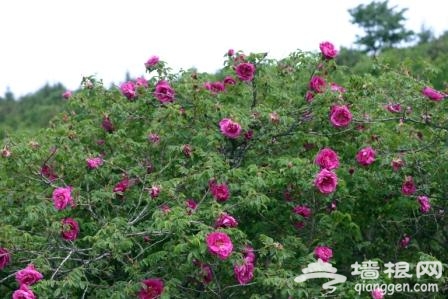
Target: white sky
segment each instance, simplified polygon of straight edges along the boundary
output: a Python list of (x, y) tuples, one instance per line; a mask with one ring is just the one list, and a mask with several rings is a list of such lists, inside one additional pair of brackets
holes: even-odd
[[(363, 32), (350, 22), (350, 16), (347, 10), (362, 3), (369, 4), (371, 0), (248, 0), (244, 1), (182, 0), (108, 0), (2, 0), (0, 4), (0, 96), (9, 87), (16, 97), (35, 91), (47, 83), (61, 82), (69, 89), (77, 89), (83, 75), (94, 75), (103, 80), (106, 86), (113, 82), (117, 84), (123, 81), (127, 70), (133, 76), (145, 75), (144, 63), (151, 55), (157, 55), (174, 69), (196, 67), (201, 71), (215, 71), (222, 66), (223, 56), (229, 48), (246, 52), (269, 52), (270, 58), (281, 58), (297, 49), (318, 51), (319, 42), (327, 40), (338, 46), (351, 47), (356, 35)], [(418, 32), (422, 24), (433, 29), (437, 36), (448, 29), (448, 18), (445, 1), (437, 0), (389, 0), (390, 5), (409, 9), (405, 15), (408, 19), (406, 27)]]

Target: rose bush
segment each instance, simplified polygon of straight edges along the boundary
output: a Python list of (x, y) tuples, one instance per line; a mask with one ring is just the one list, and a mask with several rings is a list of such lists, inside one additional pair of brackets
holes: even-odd
[[(268, 59), (264, 53), (245, 55), (241, 52), (227, 53), (224, 68), (214, 75), (188, 70), (173, 75), (155, 55), (142, 65), (148, 72), (147, 77), (108, 89), (94, 77), (83, 78), (82, 88), (66, 100), (67, 110), (52, 121), (51, 127), (33, 136), (11, 136), (3, 141), (0, 171), (0, 294), (6, 298), (139, 298), (311, 298), (322, 296), (321, 279), (295, 283), (294, 279), (307, 265), (319, 258), (329, 261), (349, 280), (335, 291), (340, 298), (359, 298), (352, 287), (360, 278), (351, 276), (351, 264), (368, 259), (409, 262), (414, 270), (418, 260), (447, 261), (448, 225), (446, 210), (448, 168), (446, 102), (435, 93), (421, 90), (429, 83), (414, 78), (407, 72), (376, 64), (377, 75), (352, 75), (332, 59), (338, 53), (326, 42), (321, 54), (296, 52), (279, 61)], [(31, 263), (35, 272), (32, 285), (21, 285), (13, 278)], [(447, 277), (446, 270), (437, 282), (440, 287), (439, 298), (445, 298)], [(391, 281), (383, 273), (376, 282)], [(207, 82), (223, 82), (212, 88)], [(416, 283), (415, 275), (407, 281)]]

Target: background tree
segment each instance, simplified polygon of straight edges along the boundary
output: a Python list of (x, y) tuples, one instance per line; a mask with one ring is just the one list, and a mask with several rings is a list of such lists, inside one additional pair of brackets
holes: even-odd
[(362, 36), (357, 36), (356, 44), (364, 47), (364, 51), (367, 53), (375, 54), (383, 49), (390, 48), (403, 42), (410, 41), (414, 35), (414, 32), (405, 28), (402, 22), (407, 19), (403, 16), (407, 9), (396, 10), (396, 6), (392, 7), (388, 7), (388, 2), (387, 0), (383, 2), (373, 2), (367, 5), (361, 4), (354, 8), (348, 10), (352, 18), (351, 22), (364, 29), (366, 35)]

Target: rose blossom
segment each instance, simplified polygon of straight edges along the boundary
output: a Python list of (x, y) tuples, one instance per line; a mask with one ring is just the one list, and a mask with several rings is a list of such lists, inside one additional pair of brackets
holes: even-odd
[(164, 290), (164, 283), (162, 279), (158, 278), (151, 278), (143, 280), (143, 286), (141, 290), (139, 291), (138, 296), (139, 299), (156, 299), (160, 297)]
[(111, 133), (115, 130), (114, 126), (111, 121), (109, 117), (105, 115), (102, 121), (102, 126), (103, 128), (106, 132)]
[(198, 205), (196, 201), (192, 199), (188, 199), (185, 203), (186, 204), (187, 212), (189, 215), (194, 211), (196, 210), (197, 206)]
[(227, 51), (227, 55), (229, 56), (233, 56), (235, 53), (234, 49), (230, 49)]
[(420, 205), (420, 211), (423, 213), (428, 213), (431, 207), (430, 202), (429, 204), (429, 199), (428, 197), (423, 195), (424, 196), (419, 196), (418, 195), (417, 200)]
[(253, 263), (247, 263), (247, 262), (240, 265), (234, 265), (234, 275), (236, 279), (239, 283), (240, 285), (244, 285), (250, 282), (253, 278), (254, 267)]
[(255, 261), (255, 255), (254, 250), (251, 246), (247, 245), (246, 245), (243, 251), (244, 259), (245, 262), (248, 263), (254, 263)]
[(224, 260), (228, 258), (231, 254), (233, 250), (233, 245), (231, 240), (227, 234), (222, 232), (211, 232), (213, 233), (209, 233), (206, 237), (206, 241), (208, 248), (209, 251), (213, 254), (217, 255), (219, 259)]
[(136, 79), (136, 83), (135, 83), (137, 87), (141, 87), (146, 88), (148, 87), (148, 82), (145, 78), (141, 76)]
[(382, 299), (384, 298), (384, 294), (382, 290), (378, 288), (374, 289), (371, 293), (371, 297), (374, 299)]
[(332, 258), (333, 254), (333, 252), (331, 248), (324, 246), (317, 246), (314, 251), (314, 254), (317, 259), (321, 259), (323, 262), (327, 262)]
[(156, 144), (158, 144), (160, 141), (160, 137), (159, 135), (154, 133), (150, 133), (148, 136), (148, 140), (153, 143)]
[(367, 166), (371, 164), (375, 161), (376, 156), (376, 152), (370, 146), (362, 149), (357, 153), (356, 158), (357, 161), (360, 165)]
[(186, 158), (190, 158), (192, 154), (192, 149), (191, 145), (187, 144), (184, 144), (182, 150), (183, 153)]
[(298, 205), (293, 208), (293, 211), (295, 214), (303, 216), (305, 218), (309, 218), (311, 216), (312, 212), (312, 211), (309, 207), (305, 206)]
[(332, 59), (336, 57), (338, 53), (333, 44), (327, 41), (320, 43), (319, 47), (324, 58), (327, 59)]
[(332, 82), (331, 84), (330, 82), (330, 87), (331, 91), (335, 92), (344, 93), (346, 92), (346, 89), (343, 87), (337, 84)]
[(162, 103), (173, 102), (174, 100), (175, 93), (174, 89), (170, 86), (168, 82), (164, 80), (162, 80), (157, 83), (155, 90), (153, 94), (155, 98), (159, 100)]
[(152, 186), (150, 190), (150, 195), (152, 199), (153, 197), (153, 199), (158, 197), (160, 193), (160, 187), (156, 186)]
[(72, 207), (74, 206), (74, 202), (72, 197), (71, 192), (73, 188), (70, 186), (66, 187), (59, 187), (54, 190), (52, 196), (53, 201), (54, 205), (57, 210), (62, 210), (66, 208), (69, 203)]
[(346, 127), (349, 125), (352, 119), (352, 115), (350, 111), (346, 105), (334, 105), (331, 107), (330, 114), (330, 121), (333, 126), (337, 128)]
[(400, 241), (400, 246), (403, 248), (407, 248), (411, 240), (411, 237), (407, 235), (404, 235), (402, 239)]
[(236, 68), (236, 73), (239, 79), (243, 81), (251, 81), (254, 77), (255, 71), (255, 67), (253, 64), (249, 63), (240, 63)]
[(89, 169), (95, 169), (102, 165), (103, 163), (103, 159), (100, 157), (93, 157), (95, 158), (90, 158), (86, 159), (86, 162)]
[(113, 192), (117, 193), (121, 193), (125, 192), (130, 185), (130, 182), (128, 178), (126, 177), (121, 180), (121, 181), (116, 184), (113, 190)]
[(144, 64), (147, 69), (151, 69), (153, 67), (158, 64), (159, 60), (159, 57), (157, 56), (153, 56), (149, 58), (145, 64)]
[(79, 233), (79, 225), (76, 220), (75, 220), (71, 218), (65, 218), (61, 221), (62, 225), (62, 229), (61, 234), (63, 239), (67, 240), (72, 241), (76, 240)]
[(391, 162), (391, 165), (393, 169), (395, 172), (399, 170), (404, 165), (404, 161), (399, 157), (395, 158), (393, 158)]
[(21, 285), (24, 284), (28, 286), (32, 285), (43, 278), (43, 275), (35, 269), (33, 264), (29, 264), (26, 268), (23, 269), (18, 271), (15, 276), (16, 280), (20, 286)]
[(224, 183), (220, 184), (212, 183), (210, 186), (212, 195), (217, 201), (222, 202), (227, 201), (230, 195), (230, 194), (228, 186)]
[(202, 282), (205, 284), (209, 284), (213, 279), (213, 273), (212, 269), (210, 265), (197, 260), (193, 260), (193, 264), (199, 267), (200, 267), (200, 273), (202, 277)]
[(68, 100), (71, 96), (72, 98), (72, 92), (70, 90), (66, 90), (62, 95), (64, 99)]
[(51, 182), (56, 181), (54, 180), (58, 179), (58, 176), (54, 171), (52, 167), (46, 164), (42, 165), (40, 172), (42, 176), (43, 176), (49, 180)]
[(384, 107), (390, 112), (395, 113), (401, 113), (402, 109), (401, 111), (401, 106), (398, 102), (397, 104), (389, 104)]
[(436, 101), (440, 101), (447, 95), (445, 95), (438, 91), (428, 86), (425, 86), (422, 91), (422, 94), (431, 100)]
[(222, 227), (222, 228), (229, 227), (237, 227), (238, 225), (238, 223), (234, 217), (226, 213), (221, 213), (215, 223), (215, 226), (213, 227), (217, 228)]
[(338, 179), (335, 173), (332, 172), (326, 169), (322, 169), (316, 176), (314, 182), (315, 185), (321, 193), (325, 194), (329, 194), (335, 191), (338, 183)]
[(129, 100), (132, 100), (136, 98), (137, 97), (136, 88), (135, 84), (133, 82), (129, 81), (130, 82), (125, 82), (120, 85), (120, 90), (123, 95)]
[(6, 248), (0, 247), (0, 270), (4, 269), (10, 262), (11, 258), (9, 251)]
[(223, 81), (224, 85), (235, 85), (236, 83), (235, 79), (231, 76), (226, 76)]
[(401, 189), (403, 194), (409, 196), (415, 193), (416, 191), (416, 187), (412, 176), (406, 176), (404, 181), (402, 185), (402, 189)]
[(318, 93), (322, 93), (325, 92), (326, 87), (326, 83), (324, 79), (321, 77), (316, 75), (312, 77), (309, 83), (309, 88), (313, 91)]
[(306, 93), (305, 98), (308, 103), (311, 103), (314, 98), (314, 96), (315, 96), (313, 92), (308, 90)]
[(22, 284), (18, 290), (15, 290), (12, 296), (12, 299), (35, 299), (37, 298), (35, 294), (29, 289), (27, 285), (23, 284)]
[(317, 164), (321, 169), (324, 168), (328, 170), (330, 170), (335, 169), (339, 167), (339, 158), (336, 152), (335, 152), (330, 148), (325, 148), (321, 150), (320, 150), (316, 156), (315, 160), (315, 164)]
[(216, 94), (217, 93), (223, 92), (225, 89), (224, 83), (217, 81), (218, 82), (214, 82), (210, 83), (210, 91), (211, 91)]
[(220, 130), (224, 136), (228, 137), (229, 138), (235, 139), (239, 137), (241, 133), (241, 127), (239, 123), (233, 121), (233, 120), (226, 118), (224, 118), (219, 122)]

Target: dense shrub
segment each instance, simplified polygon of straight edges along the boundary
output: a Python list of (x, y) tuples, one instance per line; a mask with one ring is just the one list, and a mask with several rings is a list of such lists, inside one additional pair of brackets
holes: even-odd
[[(107, 90), (93, 77), (84, 77), (82, 89), (69, 98), (66, 111), (52, 121), (52, 126), (27, 139), (11, 137), (4, 141), (0, 172), (0, 246), (3, 251), (0, 261), (0, 292), (6, 298), (19, 291), (45, 298), (154, 298), (160, 294), (162, 298), (311, 298), (321, 295), (321, 280), (296, 283), (293, 278), (318, 257), (329, 262), (350, 279), (334, 293), (341, 298), (357, 298), (353, 286), (360, 278), (351, 275), (351, 264), (371, 259), (381, 263), (405, 261), (413, 267), (420, 260), (447, 261), (448, 224), (446, 210), (448, 168), (446, 102), (431, 100), (421, 92), (426, 83), (377, 64), (378, 75), (344, 75), (345, 70), (334, 63), (334, 51), (323, 55), (296, 51), (280, 61), (267, 59), (264, 53), (246, 55), (229, 51), (223, 69), (216, 75), (185, 71), (174, 74), (168, 72), (164, 62), (153, 57), (145, 64), (149, 76)], [(431, 281), (439, 284), (439, 293), (430, 296), (446, 296), (446, 273), (439, 279)], [(30, 283), (15, 281), (16, 272), (25, 270)], [(383, 272), (376, 282), (391, 282)], [(333, 77), (344, 78), (333, 83)], [(415, 276), (405, 281), (416, 282)]]

